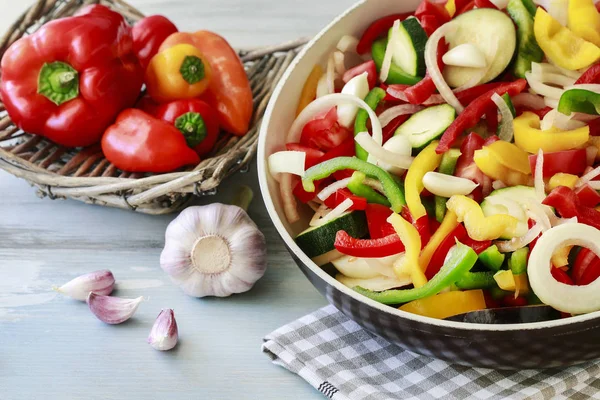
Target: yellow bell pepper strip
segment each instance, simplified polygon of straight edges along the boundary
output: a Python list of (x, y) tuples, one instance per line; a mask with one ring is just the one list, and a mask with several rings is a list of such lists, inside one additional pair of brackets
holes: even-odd
[(512, 273), (515, 284), (515, 298), (521, 294), (526, 295), (529, 291), (529, 287), (527, 275), (527, 266), (529, 251), (529, 247), (524, 247), (519, 249), (512, 253), (509, 259), (508, 264), (509, 268)]
[(433, 141), (415, 157), (407, 173), (405, 181), (405, 193), (406, 203), (412, 216), (415, 221), (427, 214), (421, 200), (420, 195), (424, 188), (423, 182), (423, 178), (426, 173), (435, 170), (439, 165), (442, 159), (443, 154), (437, 154), (435, 150), (439, 141)]
[(570, 246), (566, 246), (562, 247), (559, 249), (552, 255), (551, 260), (552, 265), (557, 268), (562, 267), (568, 266), (569, 262), (568, 257), (570, 252), (573, 247), (571, 244)]
[(427, 317), (440, 319), (444, 319), (452, 316), (474, 311), (485, 309), (486, 307), (485, 299), (482, 290), (470, 290), (466, 291), (453, 291), (437, 294), (437, 295), (413, 301), (398, 308), (400, 310)]
[(600, 48), (594, 44), (579, 37), (570, 30), (562, 25), (542, 8), (538, 7), (534, 20), (534, 33), (537, 42), (548, 58), (557, 65), (569, 70), (576, 70), (588, 67), (596, 62), (600, 57)]
[(527, 185), (530, 180), (531, 170), (528, 158), (528, 154), (513, 144), (505, 141), (499, 140), (488, 146), (485, 146), (481, 149), (474, 152), (474, 161), (478, 168), (486, 175), (495, 180), (499, 180), (510, 186), (521, 185)]
[(516, 284), (512, 270), (502, 270), (495, 273), (494, 278), (499, 288), (506, 291), (516, 291)]
[(485, 217), (481, 208), (477, 202), (463, 195), (454, 195), (447, 201), (447, 209), (455, 213), (459, 222), (464, 222), (465, 227), (470, 238), (478, 241), (493, 240), (502, 237), (514, 237), (517, 230), (518, 221), (515, 217), (504, 214), (499, 214)]
[(392, 213), (388, 219), (388, 221), (394, 228), (405, 248), (405, 255), (395, 262), (393, 268), (396, 275), (401, 276), (409, 275), (415, 288), (419, 288), (423, 286), (428, 282), (423, 271), (419, 265), (419, 254), (421, 250), (421, 238), (416, 228), (411, 223), (407, 221), (398, 214)]
[(600, 136), (590, 136), (589, 140), (586, 147), (590, 146), (591, 147), (595, 147), (599, 150), (598, 151), (596, 155), (595, 161), (600, 161)]
[(456, 11), (456, 5), (455, 0), (448, 0), (445, 5), (445, 8), (451, 18), (455, 15)]
[(577, 148), (588, 142), (590, 136), (589, 131), (589, 126), (585, 126), (574, 130), (566, 131), (554, 128), (544, 131), (540, 130), (540, 120), (539, 116), (531, 112), (525, 112), (521, 115), (513, 120), (514, 136), (515, 144), (524, 151), (534, 154), (540, 149), (546, 152), (555, 152)]
[(189, 44), (179, 44), (159, 52), (152, 58), (146, 70), (145, 81), (148, 93), (152, 99), (160, 103), (183, 99), (195, 98), (201, 95), (208, 87), (212, 77), (212, 69), (205, 57), (199, 49)]
[(562, 173), (557, 173), (551, 177), (548, 183), (549, 190), (551, 191), (557, 187), (562, 186), (566, 186), (573, 190), (579, 178), (578, 176), (572, 174)]
[(445, 263), (437, 274), (428, 282), (423, 286), (419, 288), (407, 289), (394, 289), (380, 292), (376, 292), (357, 286), (352, 289), (358, 293), (383, 304), (401, 304), (435, 295), (447, 288), (460, 279), (474, 266), (477, 260), (477, 254), (473, 249), (459, 242), (450, 250)]
[(300, 114), (302, 110), (316, 98), (316, 95), (318, 83), (324, 72), (320, 65), (316, 65), (311, 72), (308, 77), (303, 87), (300, 97), (296, 113), (296, 116)]
[(587, 41), (591, 42), (597, 46), (600, 46), (600, 14), (596, 8), (593, 0), (569, 0), (568, 15), (568, 22), (567, 27), (576, 35)]
[(446, 214), (441, 224), (432, 236), (426, 246), (422, 250), (419, 259), (419, 264), (424, 273), (425, 272), (435, 252), (445, 238), (453, 232), (459, 224), (456, 214), (450, 211), (446, 213)]

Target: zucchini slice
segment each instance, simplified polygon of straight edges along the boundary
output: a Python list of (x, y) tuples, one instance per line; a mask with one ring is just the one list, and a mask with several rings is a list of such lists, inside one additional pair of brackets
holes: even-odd
[(426, 42), (428, 38), (427, 35), (416, 18), (409, 18), (401, 22), (398, 29), (399, 31), (396, 36), (396, 40), (391, 41), (393, 28), (390, 29), (388, 36), (388, 42), (392, 47), (392, 57), (393, 63), (400, 67), (403, 71), (413, 76), (424, 76), (426, 71), (424, 56)]
[(454, 120), (456, 116), (456, 112), (454, 108), (447, 104), (443, 104), (424, 109), (414, 114), (396, 130), (394, 135), (402, 135), (407, 137), (413, 149), (422, 149), (434, 140), (440, 137)]

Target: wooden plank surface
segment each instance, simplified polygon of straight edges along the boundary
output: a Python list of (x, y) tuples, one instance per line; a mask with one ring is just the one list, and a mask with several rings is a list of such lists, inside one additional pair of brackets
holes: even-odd
[[(159, 255), (164, 243), (164, 231), (173, 216), (148, 216), (69, 201), (38, 199), (27, 183), (0, 170), (0, 400), (113, 399), (321, 399), (321, 395), (298, 377), (272, 364), (260, 351), (261, 340), (268, 332), (325, 304), (324, 300), (303, 276), (286, 251), (268, 217), (258, 191), (255, 164), (248, 174), (239, 174), (225, 183), (217, 196), (202, 201), (227, 201), (240, 182), (250, 185), (258, 195), (249, 212), (268, 239), (269, 268), (264, 278), (248, 293), (223, 299), (196, 299), (185, 296), (159, 268)], [(352, 4), (350, 0), (271, 1), (267, 0), (131, 0), (145, 14), (163, 14), (173, 19), (182, 30), (210, 29), (220, 32), (236, 47), (256, 47), (314, 34), (332, 18)], [(59, 285), (82, 273), (105, 268), (112, 269), (119, 283), (116, 295), (127, 297), (143, 295), (145, 299), (133, 320), (118, 326), (108, 326), (95, 319), (84, 304), (61, 297), (50, 290), (52, 285)], [(151, 326), (161, 308), (174, 308), (177, 317), (181, 340), (175, 351), (163, 353), (153, 350), (145, 341)], [(3, 31), (32, 1), (0, 0), (0, 27)]]

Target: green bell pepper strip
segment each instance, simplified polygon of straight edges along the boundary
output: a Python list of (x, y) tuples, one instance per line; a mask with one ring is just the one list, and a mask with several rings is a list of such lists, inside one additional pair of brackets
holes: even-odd
[(505, 258), (505, 254), (500, 253), (496, 245), (493, 245), (488, 248), (479, 254), (479, 261), (488, 269), (494, 272), (496, 272), (500, 270), (504, 262)]
[(524, 6), (532, 17), (535, 17), (535, 15), (537, 11), (537, 6), (534, 2), (533, 0), (521, 0)]
[[(367, 95), (364, 100), (367, 105), (374, 111), (382, 100), (386, 97), (386, 91), (378, 87), (374, 87)], [(359, 110), (355, 119), (354, 132), (354, 136), (362, 132), (368, 132), (367, 126), (367, 122), (369, 118), (367, 111), (361, 108)], [(368, 157), (368, 153), (357, 143), (355, 144), (356, 150), (356, 156), (360, 159), (366, 161)]]
[(571, 89), (564, 92), (563, 93), (560, 98), (558, 107), (558, 111), (565, 115), (569, 115), (573, 112), (579, 112), (587, 114), (596, 115), (600, 114), (600, 94), (590, 91), (582, 89)]
[[(510, 0), (507, 6), (508, 13), (517, 26), (517, 50), (515, 59), (512, 67), (514, 75), (521, 78), (525, 78), (525, 73), (531, 70), (531, 66), (532, 62), (541, 62), (544, 57), (544, 53), (536, 42), (534, 31), (534, 18), (530, 11), (531, 4), (524, 0)], [(536, 7), (533, 5), (534, 15)]]
[(358, 286), (353, 288), (353, 290), (371, 299), (384, 304), (392, 305), (405, 303), (435, 295), (459, 280), (472, 268), (477, 260), (477, 255), (474, 250), (469, 247), (458, 242), (456, 246), (452, 248), (446, 262), (435, 276), (423, 286), (419, 288), (409, 289), (405, 290), (399, 289), (388, 290), (380, 292), (375, 292)]
[(527, 262), (529, 251), (529, 247), (524, 247), (519, 249), (512, 253), (510, 258), (508, 262), (509, 267), (513, 274), (514, 275), (518, 275), (526, 273), (527, 267)]
[(462, 290), (483, 289), (488, 289), (493, 287), (497, 287), (497, 284), (493, 277), (494, 273), (492, 272), (468, 272), (465, 276), (455, 283), (456, 287)]
[[(422, 77), (418, 77), (410, 75), (405, 72), (398, 66), (392, 62), (388, 76), (385, 82), (387, 84), (402, 84), (411, 86), (422, 80)], [(387, 40), (385, 37), (374, 42), (372, 46), (372, 57), (376, 65), (378, 73), (381, 69), (387, 45)]]
[[(451, 149), (444, 154), (438, 168), (438, 172), (443, 174), (452, 175), (454, 174), (458, 158), (462, 155), (458, 149)], [(447, 198), (436, 195), (434, 199), (435, 205), (435, 216), (437, 221), (441, 223), (443, 220), (446, 213), (446, 206)]]
[(314, 181), (326, 178), (337, 171), (348, 169), (361, 172), (368, 176), (379, 180), (383, 187), (385, 194), (391, 205), (391, 209), (398, 214), (406, 203), (403, 190), (389, 173), (373, 164), (367, 162), (354, 157), (338, 157), (313, 166), (307, 170), (302, 180), (304, 190), (308, 192), (314, 192), (315, 188)]
[(351, 191), (355, 195), (366, 199), (368, 203), (372, 203), (379, 204), (389, 207), (391, 205), (387, 198), (379, 193), (369, 186), (364, 184), (364, 180), (366, 179), (366, 175), (361, 172), (357, 171), (353, 173), (351, 179), (347, 185), (347, 189)]
[(491, 296), (494, 300), (500, 300), (506, 297), (507, 296), (514, 296), (514, 292), (508, 291), (503, 290), (496, 286), (489, 289), (489, 292)]
[(513, 118), (516, 117), (516, 109), (515, 109), (512, 101), (509, 94), (507, 93), (500, 97), (502, 97), (512, 114)]

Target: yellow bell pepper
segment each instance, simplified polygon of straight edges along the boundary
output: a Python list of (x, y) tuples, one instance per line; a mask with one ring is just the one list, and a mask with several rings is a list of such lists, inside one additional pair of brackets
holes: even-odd
[(593, 0), (569, 0), (568, 15), (568, 28), (576, 35), (600, 47), (600, 14), (596, 8)]
[(435, 150), (439, 141), (433, 141), (415, 157), (407, 173), (405, 180), (405, 199), (410, 212), (415, 221), (426, 215), (426, 210), (421, 201), (420, 195), (424, 188), (423, 181), (424, 175), (428, 172), (434, 171), (440, 164), (443, 154), (437, 154)]
[(516, 285), (515, 278), (511, 270), (501, 270), (494, 274), (494, 279), (498, 285), (500, 289), (508, 291), (516, 291)]
[(502, 237), (516, 237), (518, 221), (515, 217), (505, 214), (499, 214), (485, 217), (481, 208), (477, 202), (463, 195), (454, 195), (447, 201), (447, 209), (455, 213), (459, 222), (464, 222), (465, 226), (470, 238), (480, 241), (493, 240)]
[(316, 65), (311, 72), (308, 77), (303, 87), (300, 97), (299, 102), (296, 113), (296, 116), (300, 114), (305, 107), (313, 101), (316, 97), (318, 83), (324, 72), (320, 65)]
[(403, 305), (398, 309), (415, 314), (432, 318), (442, 319), (461, 314), (473, 311), (481, 310), (486, 308), (485, 298), (482, 290), (457, 291), (453, 291), (441, 293), (436, 295), (413, 301)]
[(573, 189), (579, 179), (579, 177), (575, 175), (564, 173), (557, 173), (551, 177), (549, 181), (548, 186), (550, 191), (554, 189), (559, 186), (565, 186)]
[(405, 247), (405, 255), (395, 262), (393, 268), (396, 275), (401, 276), (409, 275), (411, 277), (414, 287), (417, 288), (424, 286), (428, 281), (419, 264), (419, 256), (421, 249), (421, 238), (416, 228), (411, 223), (407, 221), (398, 214), (392, 213), (388, 220), (392, 225)]
[(445, 5), (445, 9), (446, 9), (451, 19), (453, 17), (456, 12), (456, 7), (455, 0), (448, 0)]
[(534, 113), (525, 111), (522, 115), (514, 119), (513, 123), (515, 144), (524, 151), (534, 154), (540, 149), (546, 152), (555, 152), (565, 150), (573, 149), (583, 145), (589, 140), (589, 126), (585, 126), (580, 128), (568, 131), (563, 131), (554, 127), (543, 132), (540, 128), (540, 118)]
[(530, 289), (528, 279), (528, 277), (526, 273), (522, 273), (524, 274), (514, 275), (513, 273), (513, 276), (515, 284), (515, 298), (519, 296), (520, 295), (525, 295), (529, 293)]
[(587, 145), (591, 147), (595, 147), (599, 150), (598, 151), (596, 155), (595, 161), (599, 161), (600, 159), (600, 136), (590, 136)]
[(527, 185), (530, 180), (531, 169), (528, 159), (528, 154), (513, 144), (505, 141), (497, 141), (488, 146), (485, 146), (481, 149), (474, 152), (474, 161), (478, 168), (486, 175), (495, 180), (499, 180), (510, 186), (521, 185)]
[(579, 37), (570, 30), (562, 25), (539, 6), (534, 19), (534, 32), (537, 43), (544, 52), (547, 57), (557, 65), (569, 70), (576, 70), (588, 67), (596, 62), (600, 57), (600, 48), (594, 44)]
[(572, 245), (568, 246), (565, 246), (560, 248), (553, 254), (551, 258), (551, 262), (554, 267), (561, 267), (568, 266), (569, 262), (568, 257), (570, 252), (573, 247)]
[(419, 263), (423, 271), (426, 271), (433, 255), (441, 243), (459, 224), (456, 214), (452, 211), (448, 211), (439, 227), (431, 237), (427, 245), (423, 248), (419, 259)]
[(156, 102), (167, 102), (175, 100), (199, 97), (208, 88), (212, 75), (212, 68), (200, 50), (194, 46), (187, 44), (179, 44), (159, 52), (151, 59), (146, 70), (145, 81), (148, 93)]

